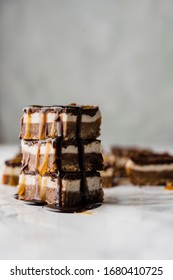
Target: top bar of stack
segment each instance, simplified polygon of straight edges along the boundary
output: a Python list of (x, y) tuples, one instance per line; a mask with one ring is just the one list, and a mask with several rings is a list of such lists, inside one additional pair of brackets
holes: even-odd
[(76, 104), (67, 106), (29, 106), (24, 109), (24, 114), (21, 120), (21, 129), (20, 138), (27, 140), (44, 140), (48, 138), (56, 138), (61, 137), (65, 140), (76, 139), (80, 138), (83, 139), (96, 139), (100, 134), (101, 115), (98, 106), (76, 106)]

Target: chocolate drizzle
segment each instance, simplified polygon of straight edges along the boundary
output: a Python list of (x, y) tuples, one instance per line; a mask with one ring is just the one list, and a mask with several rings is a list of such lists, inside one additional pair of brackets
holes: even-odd
[(26, 159), (24, 155), (22, 161), (22, 166), (21, 171), (24, 171), (28, 166), (30, 158), (30, 153), (27, 153), (27, 155)]
[(47, 202), (43, 201), (44, 200), (33, 199), (31, 200), (24, 200), (25, 204), (36, 206), (43, 206), (47, 205)]
[[(62, 137), (63, 135), (63, 125), (60, 114), (62, 111), (62, 106), (60, 107), (56, 107), (54, 108), (57, 114), (57, 115), (54, 122), (56, 124), (56, 128), (58, 137)], [(55, 136), (55, 133), (54, 134)]]
[(94, 209), (99, 207), (103, 204), (99, 202), (97, 203), (86, 203), (81, 205), (77, 207), (69, 208), (60, 207), (56, 204), (47, 204), (45, 207), (44, 205), (44, 209), (54, 212), (63, 213), (79, 213)]
[(30, 139), (31, 133), (31, 109), (29, 108), (28, 107), (26, 111), (27, 115), (27, 120), (25, 129), (25, 133), (24, 138), (26, 139)]
[(18, 200), (18, 194), (17, 192), (14, 196), (15, 199)]
[(40, 118), (39, 133), (39, 139), (41, 140), (45, 139), (47, 130), (46, 128), (47, 124), (47, 119), (46, 121), (47, 113), (46, 115), (48, 108), (46, 107), (42, 108), (41, 107), (40, 114)]
[(61, 201), (62, 187), (62, 180), (61, 176), (62, 170), (62, 137), (61, 137), (59, 138), (58, 138), (56, 142), (57, 144), (57, 150), (56, 148), (57, 154), (57, 164), (59, 172), (58, 178), (57, 183), (58, 181), (57, 188), (57, 207), (62, 207)]
[(83, 142), (80, 137), (81, 129), (82, 115), (82, 111), (80, 107), (78, 107), (77, 125), (76, 130), (76, 139), (78, 143), (78, 150), (79, 164), (80, 170), (82, 174), (80, 188), (80, 190), (82, 198), (83, 204), (85, 204), (87, 199), (88, 199), (89, 193), (89, 192), (86, 179), (85, 168), (85, 159), (84, 146)]

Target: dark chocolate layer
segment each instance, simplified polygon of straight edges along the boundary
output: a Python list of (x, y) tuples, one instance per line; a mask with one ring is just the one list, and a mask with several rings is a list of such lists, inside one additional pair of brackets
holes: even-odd
[[(94, 122), (90, 123), (81, 123), (79, 134), (77, 131), (77, 123), (75, 122), (67, 122), (67, 124), (64, 129), (64, 126), (62, 122), (61, 131), (61, 135), (58, 134), (57, 127), (56, 127), (52, 130), (52, 125), (54, 124), (50, 123), (45, 124), (43, 129), (44, 133), (44, 135), (42, 139), (63, 137), (64, 140), (77, 139), (77, 138), (86, 139), (95, 139), (100, 136), (100, 131), (101, 119), (99, 119)], [(21, 121), (21, 126), (20, 139), (35, 140), (39, 140), (40, 124), (36, 123), (31, 123), (30, 126), (30, 134), (29, 138), (26, 138), (26, 124), (22, 122)], [(78, 133), (78, 138), (77, 136)], [(52, 132), (53, 131), (53, 135)]]
[(115, 156), (120, 157), (125, 157), (129, 158), (133, 156), (138, 155), (140, 153), (147, 156), (153, 153), (152, 150), (148, 149), (144, 149), (139, 147), (132, 146), (130, 147), (116, 146), (112, 146), (111, 149), (112, 152)]
[(98, 106), (92, 106), (88, 105), (88, 106), (81, 105), (81, 106), (74, 103), (75, 104), (65, 105), (56, 105), (46, 106), (34, 105), (30, 105), (24, 108), (23, 111), (26, 113), (33, 113), (42, 111), (45, 112), (52, 112), (67, 113), (71, 113), (74, 115), (78, 115), (79, 113), (79, 109), (81, 112), (81, 114), (89, 115), (90, 116), (94, 116), (99, 109)]
[(153, 153), (148, 155), (143, 153), (139, 153), (138, 155), (133, 155), (131, 158), (131, 160), (135, 163), (139, 165), (146, 165), (169, 164), (173, 163), (173, 156), (172, 156), (167, 153)]

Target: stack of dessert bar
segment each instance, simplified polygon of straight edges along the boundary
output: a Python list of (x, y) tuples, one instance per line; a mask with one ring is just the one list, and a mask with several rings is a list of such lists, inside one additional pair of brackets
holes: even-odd
[(24, 108), (24, 113), (21, 122), (21, 133), (20, 133), (22, 153), (22, 169), (19, 180), (19, 187), (18, 194), (20, 199), (37, 202), (43, 201), (47, 203), (55, 206), (60, 209), (75, 208), (81, 208), (87, 204), (101, 202), (103, 201), (103, 193), (101, 185), (100, 174), (98, 171), (102, 170), (103, 161), (102, 157), (100, 140), (96, 138), (100, 135), (101, 115), (98, 107), (94, 106), (76, 106), (76, 104), (72, 104), (67, 106), (31, 106)]

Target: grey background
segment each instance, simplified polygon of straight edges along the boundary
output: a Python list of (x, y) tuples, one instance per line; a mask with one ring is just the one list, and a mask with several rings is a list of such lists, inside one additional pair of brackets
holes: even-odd
[(162, 146), (171, 145), (173, 141), (173, 7), (173, 1), (148, 0), (40, 0), (0, 0), (0, 143), (12, 143), (18, 141), (19, 127), (19, 120), (22, 113), (22, 107), (29, 104), (43, 104), (48, 105), (74, 102), (86, 104), (99, 104), (103, 117), (102, 134), (103, 146), (116, 143), (123, 144), (161, 145)]

